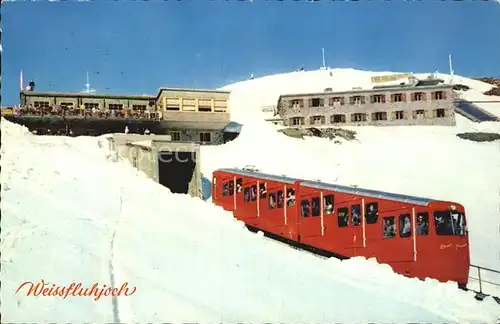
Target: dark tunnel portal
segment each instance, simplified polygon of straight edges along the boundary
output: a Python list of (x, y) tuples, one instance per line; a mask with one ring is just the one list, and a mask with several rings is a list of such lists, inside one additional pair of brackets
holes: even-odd
[(196, 152), (160, 152), (158, 155), (159, 181), (160, 184), (169, 188), (174, 193), (181, 193), (186, 194), (188, 193), (189, 183), (191, 180), (196, 167)]

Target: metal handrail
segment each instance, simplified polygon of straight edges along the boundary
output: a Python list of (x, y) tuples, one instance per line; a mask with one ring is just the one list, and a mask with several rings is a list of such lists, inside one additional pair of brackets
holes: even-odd
[(500, 271), (489, 268), (484, 267), (470, 264), (470, 267), (477, 268), (478, 272), (478, 278), (470, 276), (469, 278), (471, 279), (478, 280), (479, 282), (479, 293), (483, 294), (482, 289), (482, 282), (494, 285), (500, 287), (500, 283), (493, 282), (485, 280), (482, 280), (481, 275), (481, 270), (486, 270), (484, 271), (500, 274)]

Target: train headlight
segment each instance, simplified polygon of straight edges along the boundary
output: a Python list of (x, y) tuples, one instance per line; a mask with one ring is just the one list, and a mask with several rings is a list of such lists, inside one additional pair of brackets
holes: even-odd
[(450, 205), (449, 209), (454, 211), (455, 209), (456, 211), (456, 206), (454, 205)]

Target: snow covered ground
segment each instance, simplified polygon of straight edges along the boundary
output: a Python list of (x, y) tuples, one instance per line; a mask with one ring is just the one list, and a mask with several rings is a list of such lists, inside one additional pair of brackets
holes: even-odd
[[(101, 138), (76, 138), (32, 136), (25, 129), (2, 120), (2, 153), (1, 313), (5, 322), (162, 322), (328, 322), (449, 322), (492, 323), (500, 316), (500, 307), (490, 298), (478, 303), (470, 293), (457, 290), (456, 285), (410, 279), (394, 274), (389, 267), (358, 258), (342, 262), (334, 259), (327, 260), (294, 250), (249, 232), (227, 212), (207, 201), (176, 194), (149, 180), (100, 144)], [(222, 146), (202, 148), (202, 170), (207, 176), (216, 168), (253, 164), (264, 171), (412, 194), (455, 200), (464, 204), (468, 212), (471, 243), (472, 262), (500, 269), (498, 221), (500, 159), (499, 143), (474, 143), (458, 139), (454, 134), (465, 130), (484, 129), (500, 132), (500, 125), (493, 123), (473, 124), (459, 117), (457, 128), (429, 127), (356, 128), (358, 141), (338, 144), (319, 138), (293, 139), (276, 132), (273, 126), (263, 123), (258, 114), (260, 106), (276, 99), (271, 84), (284, 87), (286, 77), (279, 75), (234, 85), (231, 102), (235, 119), (245, 124), (239, 138)], [(96, 302), (89, 297), (26, 297), (26, 289), (16, 292), (22, 282), (42, 280), (62, 286), (78, 281), (88, 287), (95, 283), (118, 286), (126, 282), (137, 289), (131, 296), (103, 297)], [(307, 92), (316, 81), (321, 89), (322, 76), (317, 72), (304, 72), (302, 85)], [(367, 73), (352, 71), (352, 80)]]

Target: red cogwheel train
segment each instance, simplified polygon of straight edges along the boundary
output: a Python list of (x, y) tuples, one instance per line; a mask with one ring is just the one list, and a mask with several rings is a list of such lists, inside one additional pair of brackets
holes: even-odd
[(375, 257), (379, 263), (389, 264), (395, 272), (410, 277), (423, 279), (427, 277), (436, 279), (442, 282), (455, 281), (462, 287), (467, 286), (470, 262), (468, 237), (464, 207), (459, 203), (404, 195), (280, 176), (262, 173), (251, 169), (220, 169), (213, 172), (212, 191), (212, 199), (214, 203), (233, 213), (236, 218), (244, 222), (250, 229), (263, 231), (266, 235), (323, 255), (332, 256), (342, 259), (358, 256), (369, 258)]

